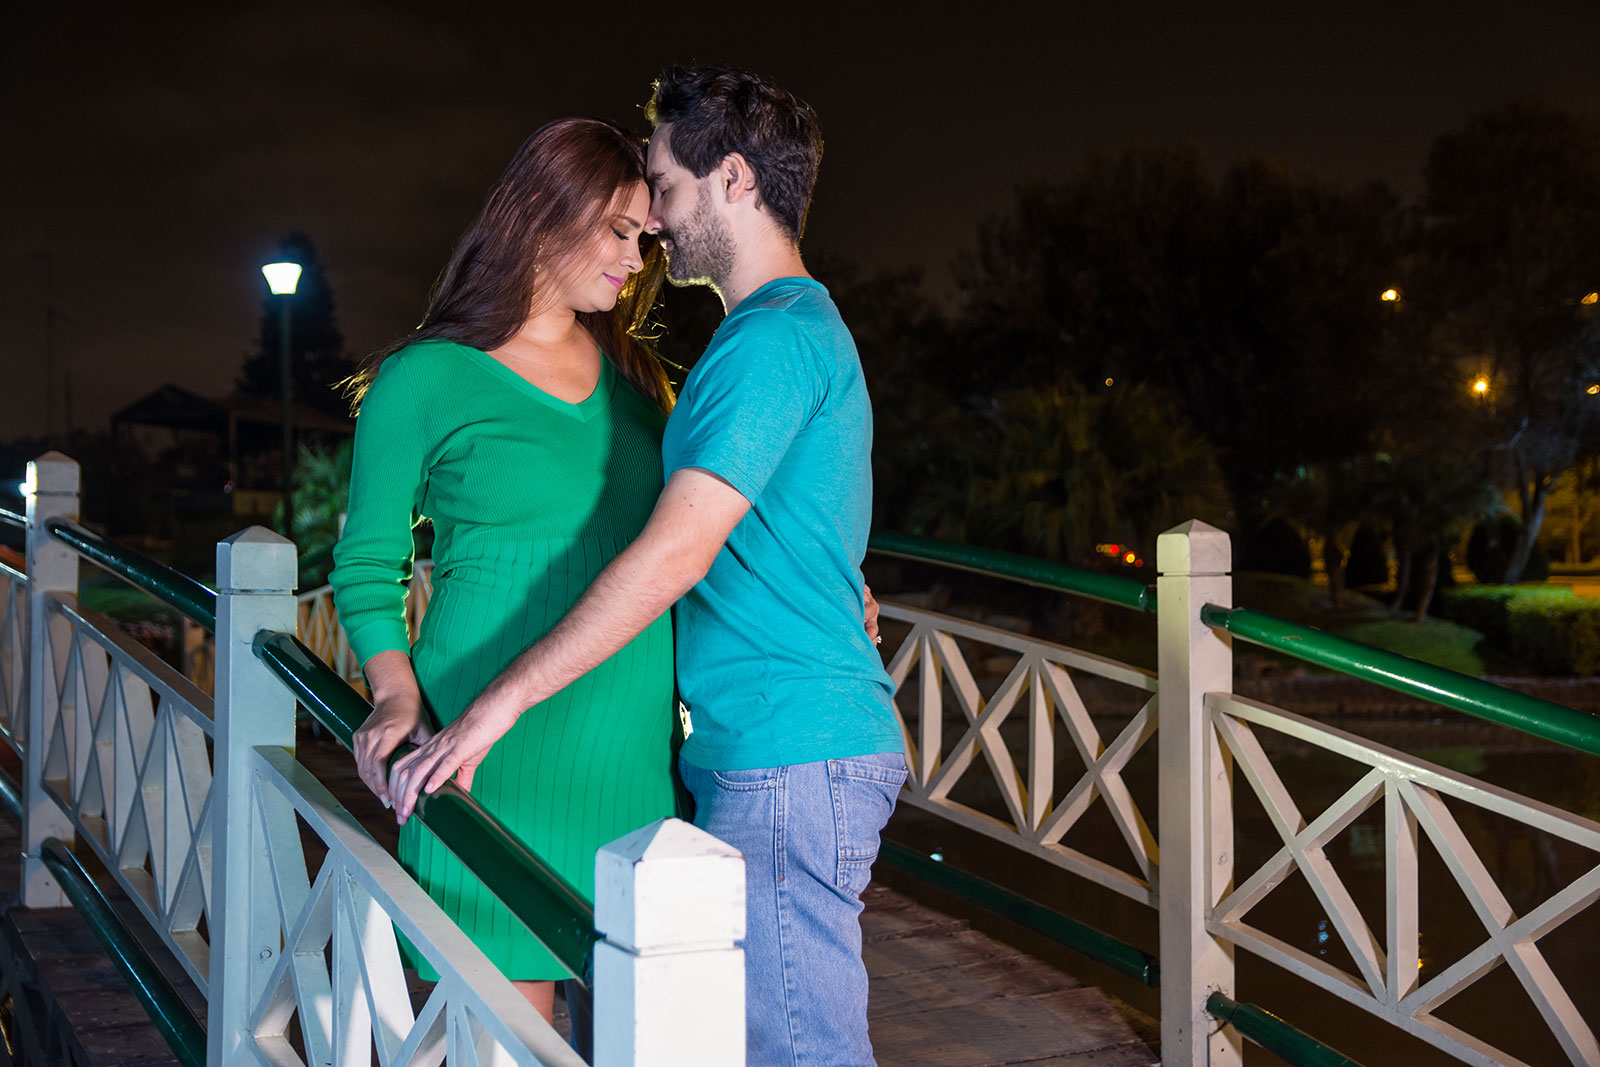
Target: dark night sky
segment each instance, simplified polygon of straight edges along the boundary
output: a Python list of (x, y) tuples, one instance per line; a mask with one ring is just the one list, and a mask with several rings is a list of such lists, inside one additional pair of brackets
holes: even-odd
[(0, 439), (45, 431), (46, 292), (55, 298), (56, 427), (64, 418), (62, 376), (71, 371), (74, 425), (102, 429), (111, 411), (169, 380), (209, 395), (225, 394), (256, 330), (264, 285), (256, 268), (286, 230), (303, 229), (319, 244), (351, 350), (366, 351), (419, 318), (429, 283), (512, 149), (539, 123), (566, 114), (597, 114), (636, 123), (652, 77), (666, 61), (731, 63), (767, 73), (812, 102), (828, 143), (806, 243), (876, 268), (922, 266), (935, 293), (949, 295), (951, 260), (1021, 179), (1063, 174), (1088, 155), (1139, 143), (1198, 143), (1216, 168), (1259, 152), (1350, 182), (1381, 177), (1411, 196), (1431, 138), (1508, 95), (1536, 95), (1590, 109), (1600, 104), (1600, 4), (1435, 4), (1392, 11), (1376, 5), (1107, 5), (926, 5), (825, 4), (748, 7), (792, 15), (780, 25), (724, 15), (738, 6), (653, 5), (644, 16), (613, 5), (574, 4), (555, 16), (533, 3), (508, 16), (485, 6), (321, 0), (317, 3), (128, 5), (9, 3), (0, 53), (0, 106), (7, 147), (0, 176), (0, 301), (6, 386), (0, 396)]

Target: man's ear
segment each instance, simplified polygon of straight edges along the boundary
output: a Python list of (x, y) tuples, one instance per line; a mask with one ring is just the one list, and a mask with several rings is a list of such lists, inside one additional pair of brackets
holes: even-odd
[(731, 204), (748, 199), (758, 203), (759, 193), (754, 171), (742, 154), (735, 152), (724, 157), (716, 172), (719, 185), (726, 202)]

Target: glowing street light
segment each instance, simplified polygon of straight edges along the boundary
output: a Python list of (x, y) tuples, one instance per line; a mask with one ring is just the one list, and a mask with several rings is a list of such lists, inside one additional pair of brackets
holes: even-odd
[(1587, 395), (1600, 395), (1600, 384), (1596, 384), (1589, 386), (1586, 390)]
[(278, 262), (265, 265), (261, 268), (273, 295), (291, 296), (295, 294), (298, 281), (302, 273), (302, 265), (292, 262)]
[(1398, 290), (1394, 288), (1390, 288), (1383, 291), (1380, 295), (1380, 300), (1391, 303), (1398, 302), (1400, 298), (1400, 294)]
[(1486, 377), (1480, 376), (1472, 382), (1472, 390), (1481, 397), (1485, 395), (1489, 390), (1490, 384)]
[(290, 305), (302, 272), (302, 265), (292, 262), (274, 262), (261, 267), (272, 295), (280, 297), (280, 379), (282, 438), (282, 467), (283, 535), (293, 541), (292, 471), (294, 434), (293, 430), (292, 399), (293, 395), (290, 350)]
[(1594, 305), (1600, 302), (1600, 292), (1592, 291), (1580, 298), (1580, 303), (1584, 305)]

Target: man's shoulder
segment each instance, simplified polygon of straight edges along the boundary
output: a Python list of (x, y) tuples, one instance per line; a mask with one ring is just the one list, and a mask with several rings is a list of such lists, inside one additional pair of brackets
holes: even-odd
[(799, 350), (824, 357), (829, 350), (844, 347), (854, 352), (854, 342), (835, 305), (824, 288), (808, 279), (784, 279), (767, 285), (738, 306), (727, 318), (708, 347), (707, 354), (753, 346), (776, 350)]

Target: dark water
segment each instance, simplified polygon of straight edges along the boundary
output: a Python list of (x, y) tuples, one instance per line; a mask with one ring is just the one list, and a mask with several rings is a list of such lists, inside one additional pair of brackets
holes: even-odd
[[(1600, 822), (1600, 760), (1447, 712), (1436, 719), (1383, 720), (1350, 716), (1326, 724), (1467, 775)], [(952, 866), (977, 873), (1154, 953), (1159, 949), (1155, 911), (924, 810), (901, 805), (888, 836), (928, 852), (940, 852)], [(1367, 1065), (1455, 1063), (1453, 1058), (1240, 949), (1234, 998), (1259, 1005)], [(1445, 801), (1517, 915), (1525, 914), (1600, 862), (1600, 855), (1461, 802)], [(1436, 1015), (1534, 1065), (1568, 1063), (1514, 973), (1503, 963), (1436, 1010)], [(1425, 834), (1419, 832), (1422, 982), (1487, 940), (1486, 930)], [(1255, 731), (1306, 822), (1312, 821), (1367, 770), (1363, 765), (1258, 727)], [(1325, 849), (1381, 946), (1386, 938), (1384, 810), (1381, 798)], [(1295, 872), (1244, 917), (1250, 924), (1354, 974), (1358, 972), (1303, 876)], [(1600, 902), (1545, 935), (1538, 946), (1591, 1028), (1600, 1028)], [(1111, 991), (1152, 1016), (1158, 1014), (1158, 993), (939, 893), (918, 889), (928, 902), (973, 917), (975, 924)], [(1242, 774), (1235, 776), (1236, 881), (1246, 879), (1283, 844)], [(1121, 836), (1098, 800), (1062, 843), (1126, 870), (1136, 870)], [(1142, 699), (1132, 690), (1085, 681), (1080, 686), (1105, 743), (1109, 743)], [(1155, 739), (1128, 764), (1124, 779), (1152, 830), (1157, 826)], [(999, 817), (1005, 812), (986, 764), (980, 756), (951, 797)], [(1060, 797), (1084, 767), (1058, 724), (1055, 796)], [(1025, 707), (1019, 705), (1001, 731), (1025, 774)], [(947, 754), (965, 730), (965, 719), (947, 706), (944, 740)], [(1004, 675), (1005, 657), (1000, 657), (980, 683), (986, 692)], [(1276, 1063), (1275, 1057), (1249, 1045), (1247, 1064)]]

